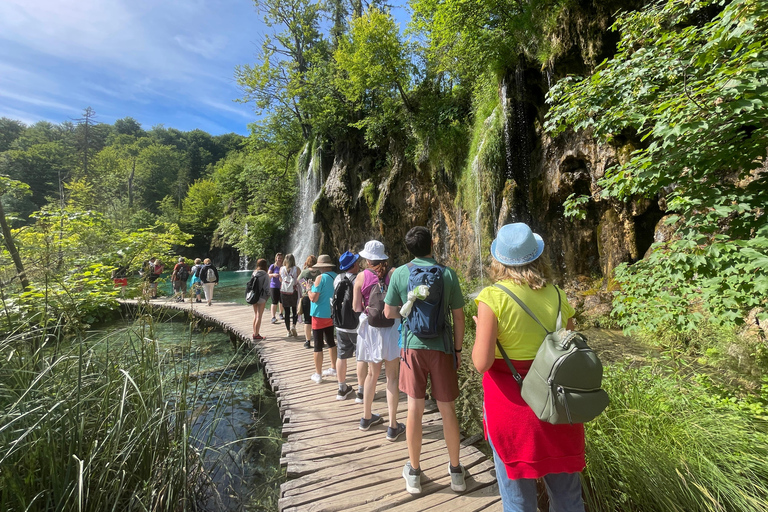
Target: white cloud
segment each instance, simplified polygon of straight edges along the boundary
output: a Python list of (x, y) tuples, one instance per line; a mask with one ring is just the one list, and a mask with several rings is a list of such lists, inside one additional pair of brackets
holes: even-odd
[(229, 103), (241, 95), (233, 79), (235, 65), (253, 62), (253, 42), (262, 26), (251, 0), (0, 0), (0, 111), (26, 122), (41, 119), (65, 120), (91, 105), (104, 120), (132, 116), (149, 126), (161, 123), (183, 129), (192, 129), (191, 123), (200, 122), (203, 129), (245, 132), (243, 120), (251, 120), (250, 107)]
[(182, 49), (202, 56), (207, 59), (212, 59), (218, 56), (227, 44), (227, 38), (222, 36), (215, 36), (210, 38), (198, 37), (190, 37), (181, 35), (177, 35), (174, 39)]

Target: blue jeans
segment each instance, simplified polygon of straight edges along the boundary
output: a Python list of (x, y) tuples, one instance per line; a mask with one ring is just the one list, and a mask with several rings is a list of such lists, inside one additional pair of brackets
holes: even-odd
[[(504, 512), (537, 512), (537, 492), (535, 479), (520, 479), (512, 480), (507, 475), (506, 468), (489, 439), (489, 443), (493, 451), (495, 467)], [(550, 505), (549, 512), (584, 512), (581, 484), (579, 473), (554, 473), (543, 476), (548, 493)]]

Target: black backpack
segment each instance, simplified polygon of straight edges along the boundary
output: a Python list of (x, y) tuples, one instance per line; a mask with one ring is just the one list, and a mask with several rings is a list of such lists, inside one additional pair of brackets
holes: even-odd
[(359, 313), (355, 312), (353, 308), (353, 297), (354, 283), (350, 279), (343, 275), (335, 289), (332, 301), (332, 317), (334, 326), (338, 328), (347, 329), (357, 329), (359, 322)]
[(177, 280), (181, 281), (185, 281), (188, 279), (189, 275), (189, 270), (186, 264), (181, 264), (183, 265), (180, 265), (176, 272), (176, 276)]

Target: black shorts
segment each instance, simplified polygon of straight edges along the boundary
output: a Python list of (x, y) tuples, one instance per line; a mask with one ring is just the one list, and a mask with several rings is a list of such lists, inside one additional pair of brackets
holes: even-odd
[(280, 288), (270, 288), (270, 293), (272, 304), (276, 305), (280, 304), (281, 300), (281, 297)]
[(336, 346), (334, 339), (334, 328), (332, 324), (331, 326), (321, 329), (313, 329), (312, 333), (314, 342), (314, 352), (323, 352), (323, 341), (325, 338), (325, 342), (330, 349)]

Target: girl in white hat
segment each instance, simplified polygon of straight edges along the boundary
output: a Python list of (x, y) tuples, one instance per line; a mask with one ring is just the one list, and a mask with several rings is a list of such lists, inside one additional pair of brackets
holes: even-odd
[(383, 421), (380, 415), (372, 413), (372, 405), (378, 379), (384, 361), (385, 365), (389, 425), (387, 431), (387, 440), (394, 441), (405, 432), (405, 424), (397, 422), (397, 411), (399, 396), (398, 382), (400, 357), (400, 349), (398, 345), (399, 334), (398, 329), (400, 321), (388, 319), (384, 316), (384, 298), (394, 269), (390, 265), (382, 243), (376, 240), (371, 240), (365, 244), (364, 250), (358, 254), (368, 262), (367, 268), (358, 274), (355, 281), (353, 303), (355, 311), (361, 312), (358, 334), (357, 353), (358, 361), (368, 362), (368, 373), (363, 389), (364, 414), (360, 421), (359, 429), (364, 430)]

